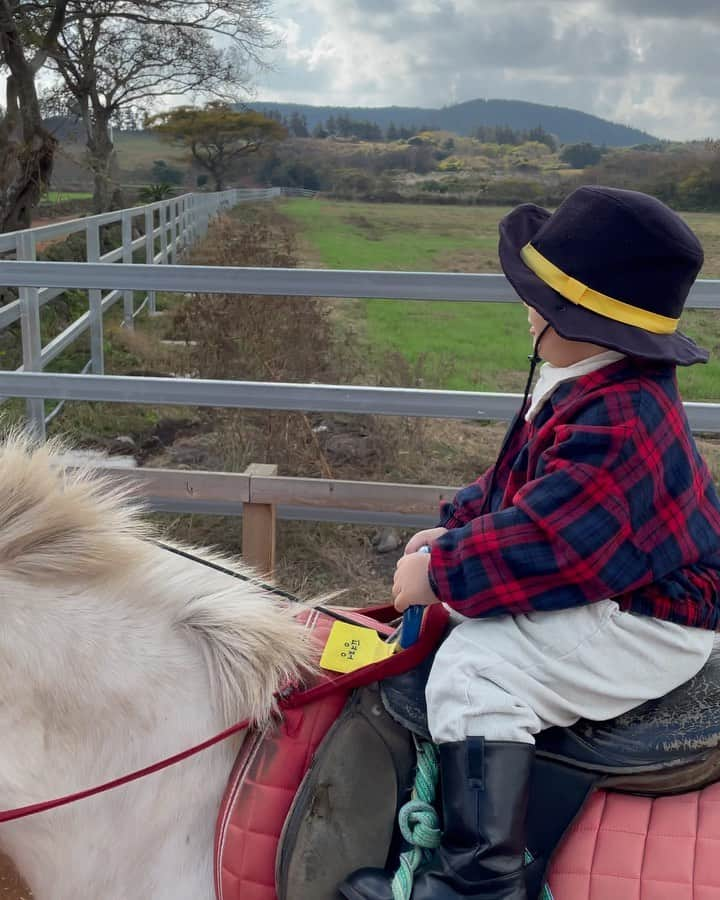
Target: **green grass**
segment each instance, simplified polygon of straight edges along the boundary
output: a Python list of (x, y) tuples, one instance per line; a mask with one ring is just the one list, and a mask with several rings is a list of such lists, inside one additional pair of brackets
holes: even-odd
[[(309, 264), (332, 268), (421, 271), (498, 272), (497, 247), (497, 223), (508, 210), (504, 208), (389, 204), (371, 204), (298, 199), (285, 202), (278, 208), (297, 224)], [(527, 356), (531, 348), (525, 311), (519, 304), (423, 302), (374, 300), (351, 304), (347, 316), (353, 318), (368, 351), (379, 364), (389, 353), (399, 352), (414, 370), (420, 372), (424, 387), (506, 392), (523, 390), (527, 369)], [(720, 396), (720, 312), (702, 310), (686, 312), (681, 329), (711, 351), (710, 364), (679, 370), (682, 392), (687, 400), (717, 400)], [(706, 247), (705, 278), (720, 274), (720, 215), (689, 213), (686, 217)]]
[(43, 201), (51, 203), (57, 203), (72, 200), (87, 199), (91, 199), (93, 195), (91, 192), (68, 191), (50, 191), (42, 197)]
[(141, 170), (149, 170), (154, 161), (162, 159), (174, 166), (178, 165), (182, 168), (187, 168), (188, 164), (184, 154), (170, 143), (162, 140), (155, 134), (151, 132), (140, 132), (134, 133), (121, 132), (115, 135), (114, 141), (117, 152), (120, 169), (122, 177), (126, 179), (128, 174)]

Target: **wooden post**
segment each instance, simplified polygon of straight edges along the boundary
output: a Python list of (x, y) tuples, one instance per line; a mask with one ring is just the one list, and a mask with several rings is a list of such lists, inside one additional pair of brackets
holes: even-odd
[(252, 476), (276, 476), (278, 466), (270, 464), (250, 464), (243, 474), (250, 477), (250, 503), (243, 503), (242, 546), (242, 555), (245, 562), (254, 568), (262, 575), (271, 575), (275, 565), (276, 537), (276, 518), (275, 505), (270, 503), (252, 503)]

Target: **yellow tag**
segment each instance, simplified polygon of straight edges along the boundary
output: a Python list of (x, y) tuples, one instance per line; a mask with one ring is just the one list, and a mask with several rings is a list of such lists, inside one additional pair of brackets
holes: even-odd
[(351, 672), (370, 664), (392, 656), (396, 648), (395, 644), (382, 641), (378, 634), (372, 629), (343, 622), (336, 621), (332, 627), (320, 660), (320, 666), (331, 671), (344, 673)]

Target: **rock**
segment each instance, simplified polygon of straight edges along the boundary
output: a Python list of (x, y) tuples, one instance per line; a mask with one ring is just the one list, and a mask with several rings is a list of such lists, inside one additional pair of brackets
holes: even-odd
[(164, 447), (162, 442), (156, 435), (152, 435), (143, 441), (141, 448), (144, 454), (148, 455), (159, 451)]
[(170, 460), (170, 465), (177, 468), (188, 467), (217, 470), (222, 468), (222, 458), (217, 451), (217, 440), (215, 436), (211, 435), (198, 435), (177, 440), (167, 449), (167, 454)]
[(135, 440), (130, 435), (119, 435), (112, 440), (108, 449), (111, 454), (134, 454), (137, 448)]
[(328, 436), (323, 444), (323, 449), (329, 462), (333, 464), (366, 464), (377, 457), (377, 448), (372, 438), (366, 435), (354, 433), (339, 433)]
[(154, 437), (155, 435), (163, 445), (168, 446), (180, 438), (184, 438), (195, 435), (207, 430), (199, 420), (191, 419), (183, 419), (163, 418), (157, 422), (153, 430)]
[(402, 540), (397, 530), (390, 527), (382, 529), (379, 534), (375, 548), (377, 553), (387, 553), (395, 551), (402, 545)]

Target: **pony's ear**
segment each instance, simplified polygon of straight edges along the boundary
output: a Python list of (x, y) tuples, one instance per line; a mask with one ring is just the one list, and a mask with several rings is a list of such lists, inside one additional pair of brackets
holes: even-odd
[(208, 667), (211, 681), (228, 724), (249, 716), (259, 722), (267, 721), (276, 709), (276, 697), (280, 689), (303, 680), (313, 671), (317, 655), (312, 647), (308, 630), (295, 619), (299, 609), (288, 608), (254, 585), (246, 584), (195, 597), (186, 605), (180, 625), (188, 629), (200, 642)]
[(143, 554), (139, 540), (150, 532), (138, 517), (141, 506), (130, 498), (129, 493), (93, 476), (92, 469), (86, 468), (67, 472), (56, 463), (62, 447), (55, 443), (35, 444), (26, 436), (16, 433), (10, 435), (0, 447), (0, 569), (35, 582), (51, 580), (72, 581), (100, 577), (138, 563)]

